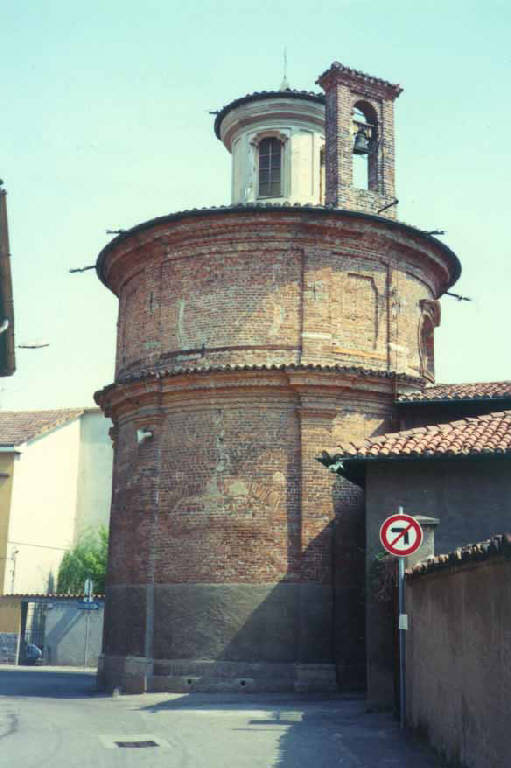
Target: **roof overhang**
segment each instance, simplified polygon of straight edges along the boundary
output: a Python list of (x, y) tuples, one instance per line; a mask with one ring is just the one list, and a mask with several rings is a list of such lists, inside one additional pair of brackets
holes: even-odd
[(462, 462), (460, 461), (505, 460), (511, 461), (511, 453), (491, 453), (487, 452), (466, 454), (421, 454), (381, 456), (382, 455), (345, 457), (339, 454), (333, 454), (323, 451), (322, 455), (315, 459), (332, 472), (363, 488), (366, 486), (366, 472), (368, 465), (381, 464), (391, 464), (396, 465), (400, 463), (405, 464), (412, 462), (453, 461)]
[(503, 410), (511, 409), (511, 397), (494, 397), (480, 396), (482, 397), (462, 398), (427, 398), (407, 399), (404, 400), (396, 399), (395, 404), (400, 407), (421, 406), (442, 406), (446, 405), (455, 406), (472, 406), (476, 404), (491, 405)]

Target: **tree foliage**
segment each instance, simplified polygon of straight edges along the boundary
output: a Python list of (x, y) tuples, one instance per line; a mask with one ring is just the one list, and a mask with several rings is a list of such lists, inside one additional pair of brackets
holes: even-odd
[(93, 590), (96, 594), (105, 592), (105, 580), (108, 546), (108, 531), (103, 525), (96, 531), (89, 531), (82, 536), (72, 551), (65, 553), (59, 568), (57, 583), (57, 593), (83, 593), (84, 583), (87, 578), (91, 578), (93, 582)]

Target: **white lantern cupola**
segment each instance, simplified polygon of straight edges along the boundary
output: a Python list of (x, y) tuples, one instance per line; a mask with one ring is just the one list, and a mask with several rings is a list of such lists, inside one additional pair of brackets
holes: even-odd
[(324, 174), (325, 98), (323, 94), (287, 89), (276, 91), (257, 92), (231, 102), (218, 113), (215, 122), (215, 133), (232, 155), (232, 204), (266, 202), (283, 203), (322, 204), (324, 200), (325, 181)]

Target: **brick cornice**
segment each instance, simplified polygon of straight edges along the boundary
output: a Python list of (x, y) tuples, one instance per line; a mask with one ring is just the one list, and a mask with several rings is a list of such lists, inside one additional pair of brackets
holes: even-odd
[(283, 397), (291, 407), (302, 405), (306, 409), (313, 400), (313, 410), (325, 411), (320, 399), (324, 397), (327, 411), (335, 407), (336, 397), (341, 405), (352, 398), (372, 402), (383, 397), (391, 405), (394, 398), (396, 384), (421, 386), (422, 380), (402, 375), (351, 367), (310, 365), (294, 366), (225, 366), (218, 369), (145, 372), (130, 380), (114, 383), (95, 393), (95, 399), (108, 416), (131, 418), (130, 414), (143, 413), (142, 419), (172, 408), (196, 408), (200, 400), (205, 406), (217, 407), (222, 402), (231, 404), (237, 399), (241, 407), (248, 402), (259, 403), (263, 397), (268, 407), (282, 407)]
[(345, 66), (339, 62), (334, 62), (327, 70), (320, 75), (316, 82), (326, 91), (336, 84), (340, 84), (348, 86), (351, 90), (370, 97), (374, 97), (382, 99), (394, 99), (398, 97), (403, 90), (401, 86), (367, 74), (360, 71)]
[[(364, 212), (321, 206), (258, 204), (249, 204), (178, 212), (147, 221), (119, 235), (104, 247), (98, 257), (96, 267), (99, 278), (115, 293), (119, 292), (120, 285), (148, 262), (148, 249), (151, 258), (160, 258), (166, 249), (185, 246), (204, 249), (226, 237), (236, 237), (245, 248), (255, 244), (260, 248), (265, 246), (265, 237), (271, 238), (272, 244), (283, 237), (282, 248), (291, 238), (294, 246), (306, 247), (311, 237), (311, 245), (329, 234), (338, 239), (341, 230), (347, 229), (361, 238), (369, 236), (395, 240), (404, 254), (426, 259), (435, 265), (435, 271), (440, 267), (442, 292), (455, 283), (461, 272), (461, 266), (455, 254), (439, 240), (407, 224)], [(210, 228), (213, 217), (217, 226)], [(324, 247), (330, 246), (326, 240)]]

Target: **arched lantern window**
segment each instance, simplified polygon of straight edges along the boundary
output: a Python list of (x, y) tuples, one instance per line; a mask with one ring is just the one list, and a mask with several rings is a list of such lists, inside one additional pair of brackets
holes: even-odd
[(353, 108), (353, 174), (353, 186), (358, 188), (375, 190), (377, 186), (377, 153), (376, 155), (378, 121), (376, 112), (372, 106), (366, 102), (358, 101)]
[(259, 142), (258, 149), (258, 197), (278, 197), (282, 195), (282, 143), (278, 138), (272, 137), (268, 137), (263, 139)]

